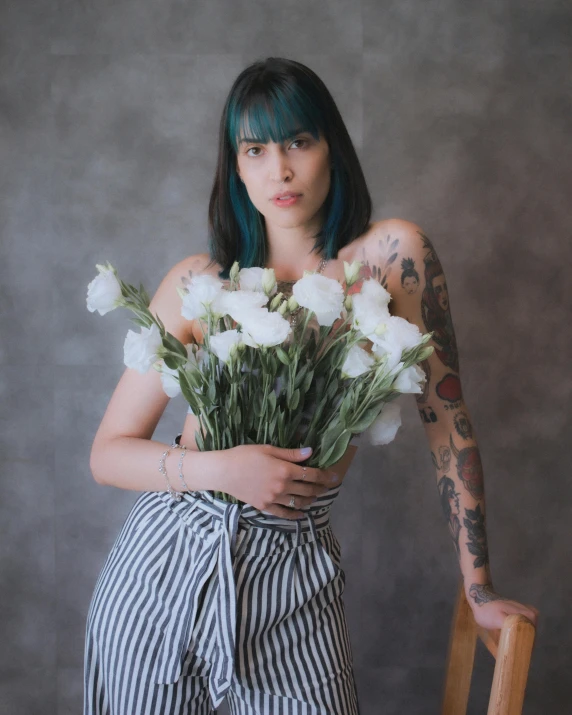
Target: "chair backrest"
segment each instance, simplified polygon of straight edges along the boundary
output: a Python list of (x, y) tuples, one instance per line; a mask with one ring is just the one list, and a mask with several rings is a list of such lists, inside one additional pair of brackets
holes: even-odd
[(521, 715), (535, 634), (535, 626), (530, 620), (521, 614), (512, 614), (506, 617), (501, 630), (492, 630), (484, 629), (476, 623), (471, 608), (466, 599), (462, 578), (461, 577), (452, 621), (446, 667), (441, 715), (466, 715), (472, 675), (477, 637), (479, 637), (496, 661), (488, 708), (487, 715)]

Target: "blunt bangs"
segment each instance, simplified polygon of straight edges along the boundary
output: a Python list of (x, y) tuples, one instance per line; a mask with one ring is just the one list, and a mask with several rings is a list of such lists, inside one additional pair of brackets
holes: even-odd
[(277, 87), (266, 97), (260, 92), (245, 98), (243, 102), (235, 102), (230, 107), (228, 123), (228, 134), (235, 153), (239, 153), (239, 140), (243, 139), (264, 144), (270, 141), (280, 143), (302, 132), (310, 132), (315, 140), (319, 139), (321, 121), (301, 87), (290, 83)]
[(226, 100), (219, 126), (219, 148), (216, 172), (209, 203), (209, 245), (210, 265), (217, 263), (222, 267), (218, 274), (220, 279), (227, 280), (234, 261), (238, 261), (241, 268), (266, 266), (268, 247), (264, 217), (251, 202), (246, 188), (238, 176), (236, 163), (240, 139), (266, 144), (270, 141), (281, 143), (303, 132), (310, 132), (316, 141), (322, 135), (328, 144), (331, 164), (331, 186), (324, 203), (324, 222), (315, 236), (314, 251), (322, 251), (325, 258), (336, 258), (339, 250), (364, 233), (369, 227), (372, 208), (371, 199), (355, 149), (333, 98), (321, 79), (309, 68), (298, 62), (282, 58), (270, 57), (247, 66), (235, 80)]

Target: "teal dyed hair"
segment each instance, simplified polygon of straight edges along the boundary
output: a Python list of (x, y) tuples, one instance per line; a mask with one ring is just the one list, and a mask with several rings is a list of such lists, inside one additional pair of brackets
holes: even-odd
[(314, 250), (323, 252), (325, 258), (336, 258), (339, 250), (366, 231), (369, 226), (371, 214), (371, 199), (355, 149), (333, 98), (321, 79), (306, 66), (292, 60), (271, 57), (249, 65), (236, 79), (227, 98), (219, 126), (219, 153), (215, 178), (209, 204), (209, 252), (212, 263), (216, 262), (222, 266), (219, 277), (227, 280), (231, 266), (237, 259), (241, 268), (266, 265), (268, 250), (264, 218), (252, 203), (236, 169), (239, 138), (245, 135), (259, 143), (281, 142), (303, 131), (310, 132), (317, 141), (321, 133), (328, 144), (331, 167), (331, 186), (324, 203), (324, 222), (315, 237)]

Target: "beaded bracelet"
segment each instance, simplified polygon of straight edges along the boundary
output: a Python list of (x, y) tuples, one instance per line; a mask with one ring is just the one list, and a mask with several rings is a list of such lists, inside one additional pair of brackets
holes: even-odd
[(167, 473), (165, 466), (165, 460), (169, 453), (170, 453), (170, 449), (166, 449), (163, 453), (160, 459), (159, 470), (164, 476), (167, 484), (167, 489), (172, 500), (179, 502), (182, 498), (182, 494), (173, 490), (168, 478)]

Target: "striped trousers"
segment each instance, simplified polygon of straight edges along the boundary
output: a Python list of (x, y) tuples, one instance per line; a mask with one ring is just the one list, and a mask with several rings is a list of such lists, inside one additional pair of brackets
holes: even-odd
[(226, 696), (231, 713), (255, 715), (355, 715), (360, 713), (343, 601), (345, 574), (340, 565), (340, 547), (329, 522), (330, 507), (340, 490), (340, 484), (303, 509), (305, 516), (295, 521), (281, 518), (247, 504), (242, 506), (221, 500), (204, 491), (186, 492), (179, 503), (171, 500), (167, 492), (143, 492), (130, 510), (96, 583), (87, 618), (84, 663), (84, 715), (188, 715), (213, 713)]

